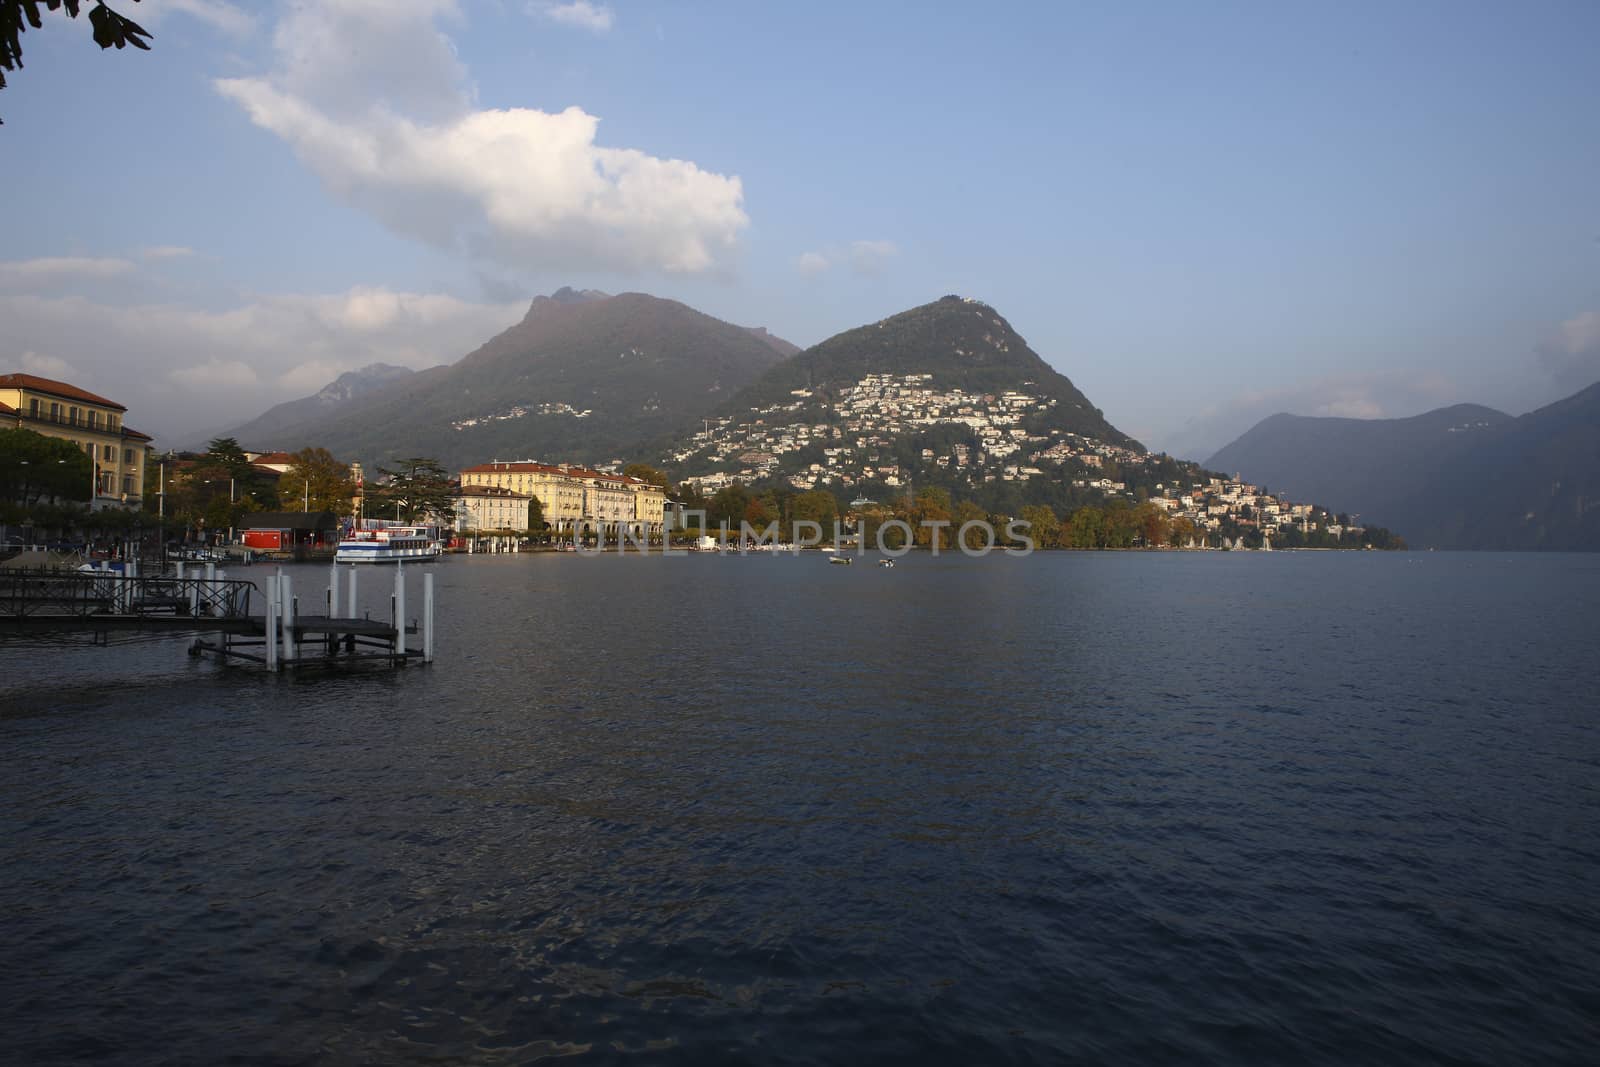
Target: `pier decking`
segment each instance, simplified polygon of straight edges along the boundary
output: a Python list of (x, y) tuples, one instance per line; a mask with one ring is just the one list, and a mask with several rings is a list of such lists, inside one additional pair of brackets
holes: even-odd
[[(396, 566), (388, 620), (341, 615), (341, 602), (354, 606), (357, 601), (357, 567), (348, 567), (348, 595), (342, 598), (339, 567), (332, 565), (322, 604), (325, 614), (301, 615), (290, 576), (279, 570), (266, 579), (264, 613), (252, 612), (253, 600), (261, 592), (254, 581), (229, 579), (212, 564), (171, 575), (141, 575), (137, 564), (130, 564), (126, 573), (104, 570), (91, 572), (13, 571), (0, 573), (0, 634), (50, 632), (91, 634), (102, 644), (109, 632), (134, 629), (197, 633), (190, 655), (215, 655), (219, 661), (259, 662), (271, 670), (380, 662), (399, 667), (414, 661), (433, 662), (433, 574), (423, 574), (423, 609), (419, 621), (406, 619), (406, 575)], [(411, 648), (407, 636), (421, 634), (421, 648)]]

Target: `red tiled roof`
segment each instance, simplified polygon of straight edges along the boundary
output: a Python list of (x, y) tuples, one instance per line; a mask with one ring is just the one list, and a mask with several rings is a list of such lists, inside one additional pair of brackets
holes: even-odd
[(146, 441), (152, 441), (153, 437), (124, 425), (122, 431), (124, 436)]
[(624, 475), (613, 474), (582, 468), (530, 462), (493, 462), (464, 468), (462, 473), (546, 473), (582, 479), (596, 479), (631, 485), (646, 485), (643, 480)]
[(123, 405), (69, 384), (24, 373), (0, 375), (0, 388), (10, 388), (27, 389), (46, 393), (68, 399), (78, 400), (123, 411), (127, 410)]
[(296, 462), (294, 456), (285, 452), (279, 451), (259, 456), (250, 462), (261, 465), (272, 464), (292, 464)]

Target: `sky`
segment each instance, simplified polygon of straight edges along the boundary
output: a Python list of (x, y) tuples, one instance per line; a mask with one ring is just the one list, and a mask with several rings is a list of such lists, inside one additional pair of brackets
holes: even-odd
[(574, 0), (111, 0), (154, 34), (152, 52), (98, 50), (86, 22), (55, 13), (23, 37), (24, 63), (0, 94), (0, 155), (10, 192), (0, 233), (0, 368), (64, 379), (126, 403), (129, 422), (167, 445), (239, 423), (374, 360), (421, 368), (455, 360), (519, 318), (532, 296), (568, 286), (653, 293), (805, 345), (953, 292), (987, 301), (1119, 426), (1151, 446), (1201, 460), (1271, 412), (1392, 418), (1468, 400), (1520, 414), (1600, 380), (1600, 3), (1431, 3), (775, 4)]

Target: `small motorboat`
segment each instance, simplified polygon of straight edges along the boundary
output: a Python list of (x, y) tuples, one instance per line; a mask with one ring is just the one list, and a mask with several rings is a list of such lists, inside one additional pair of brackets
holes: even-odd
[(877, 565), (881, 568), (894, 568), (896, 565), (896, 561), (889, 558), (879, 559)]
[(828, 560), (829, 564), (848, 565), (853, 564), (853, 558), (843, 555), (831, 555)]

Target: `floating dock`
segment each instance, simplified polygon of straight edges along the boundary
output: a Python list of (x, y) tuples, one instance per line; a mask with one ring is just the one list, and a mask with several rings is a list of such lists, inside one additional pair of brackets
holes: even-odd
[[(272, 671), (378, 663), (400, 668), (415, 662), (431, 665), (434, 655), (434, 587), (432, 570), (423, 572), (421, 613), (414, 619), (408, 618), (406, 568), (395, 566), (387, 620), (355, 616), (359, 567), (349, 565), (345, 597), (338, 565), (332, 564), (320, 614), (302, 614), (291, 576), (279, 569), (266, 580), (264, 612), (255, 613), (252, 602), (260, 591), (255, 581), (231, 580), (213, 563), (185, 568), (180, 562), (176, 575), (142, 575), (136, 561), (121, 570), (0, 572), (0, 633), (51, 632), (89, 632), (102, 645), (111, 631), (133, 629), (198, 633), (189, 654), (216, 656), (219, 662), (259, 662)], [(420, 636), (420, 647), (413, 647), (410, 636)], [(348, 605), (349, 615), (341, 614), (341, 604)]]
[[(215, 655), (220, 661), (243, 660), (262, 663), (271, 671), (312, 667), (336, 667), (374, 661), (401, 668), (416, 660), (430, 665), (434, 657), (434, 587), (432, 570), (423, 573), (422, 610), (418, 621), (407, 622), (407, 584), (404, 566), (395, 566), (389, 621), (341, 615), (341, 584), (338, 564), (333, 564), (324, 597), (325, 615), (302, 615), (291, 577), (280, 569), (267, 580), (265, 615), (249, 616), (246, 631), (219, 630), (213, 639), (198, 637), (190, 650), (191, 655)], [(348, 566), (348, 597), (344, 600), (353, 614), (357, 601), (359, 566)], [(411, 648), (407, 635), (421, 634), (421, 648)]]

